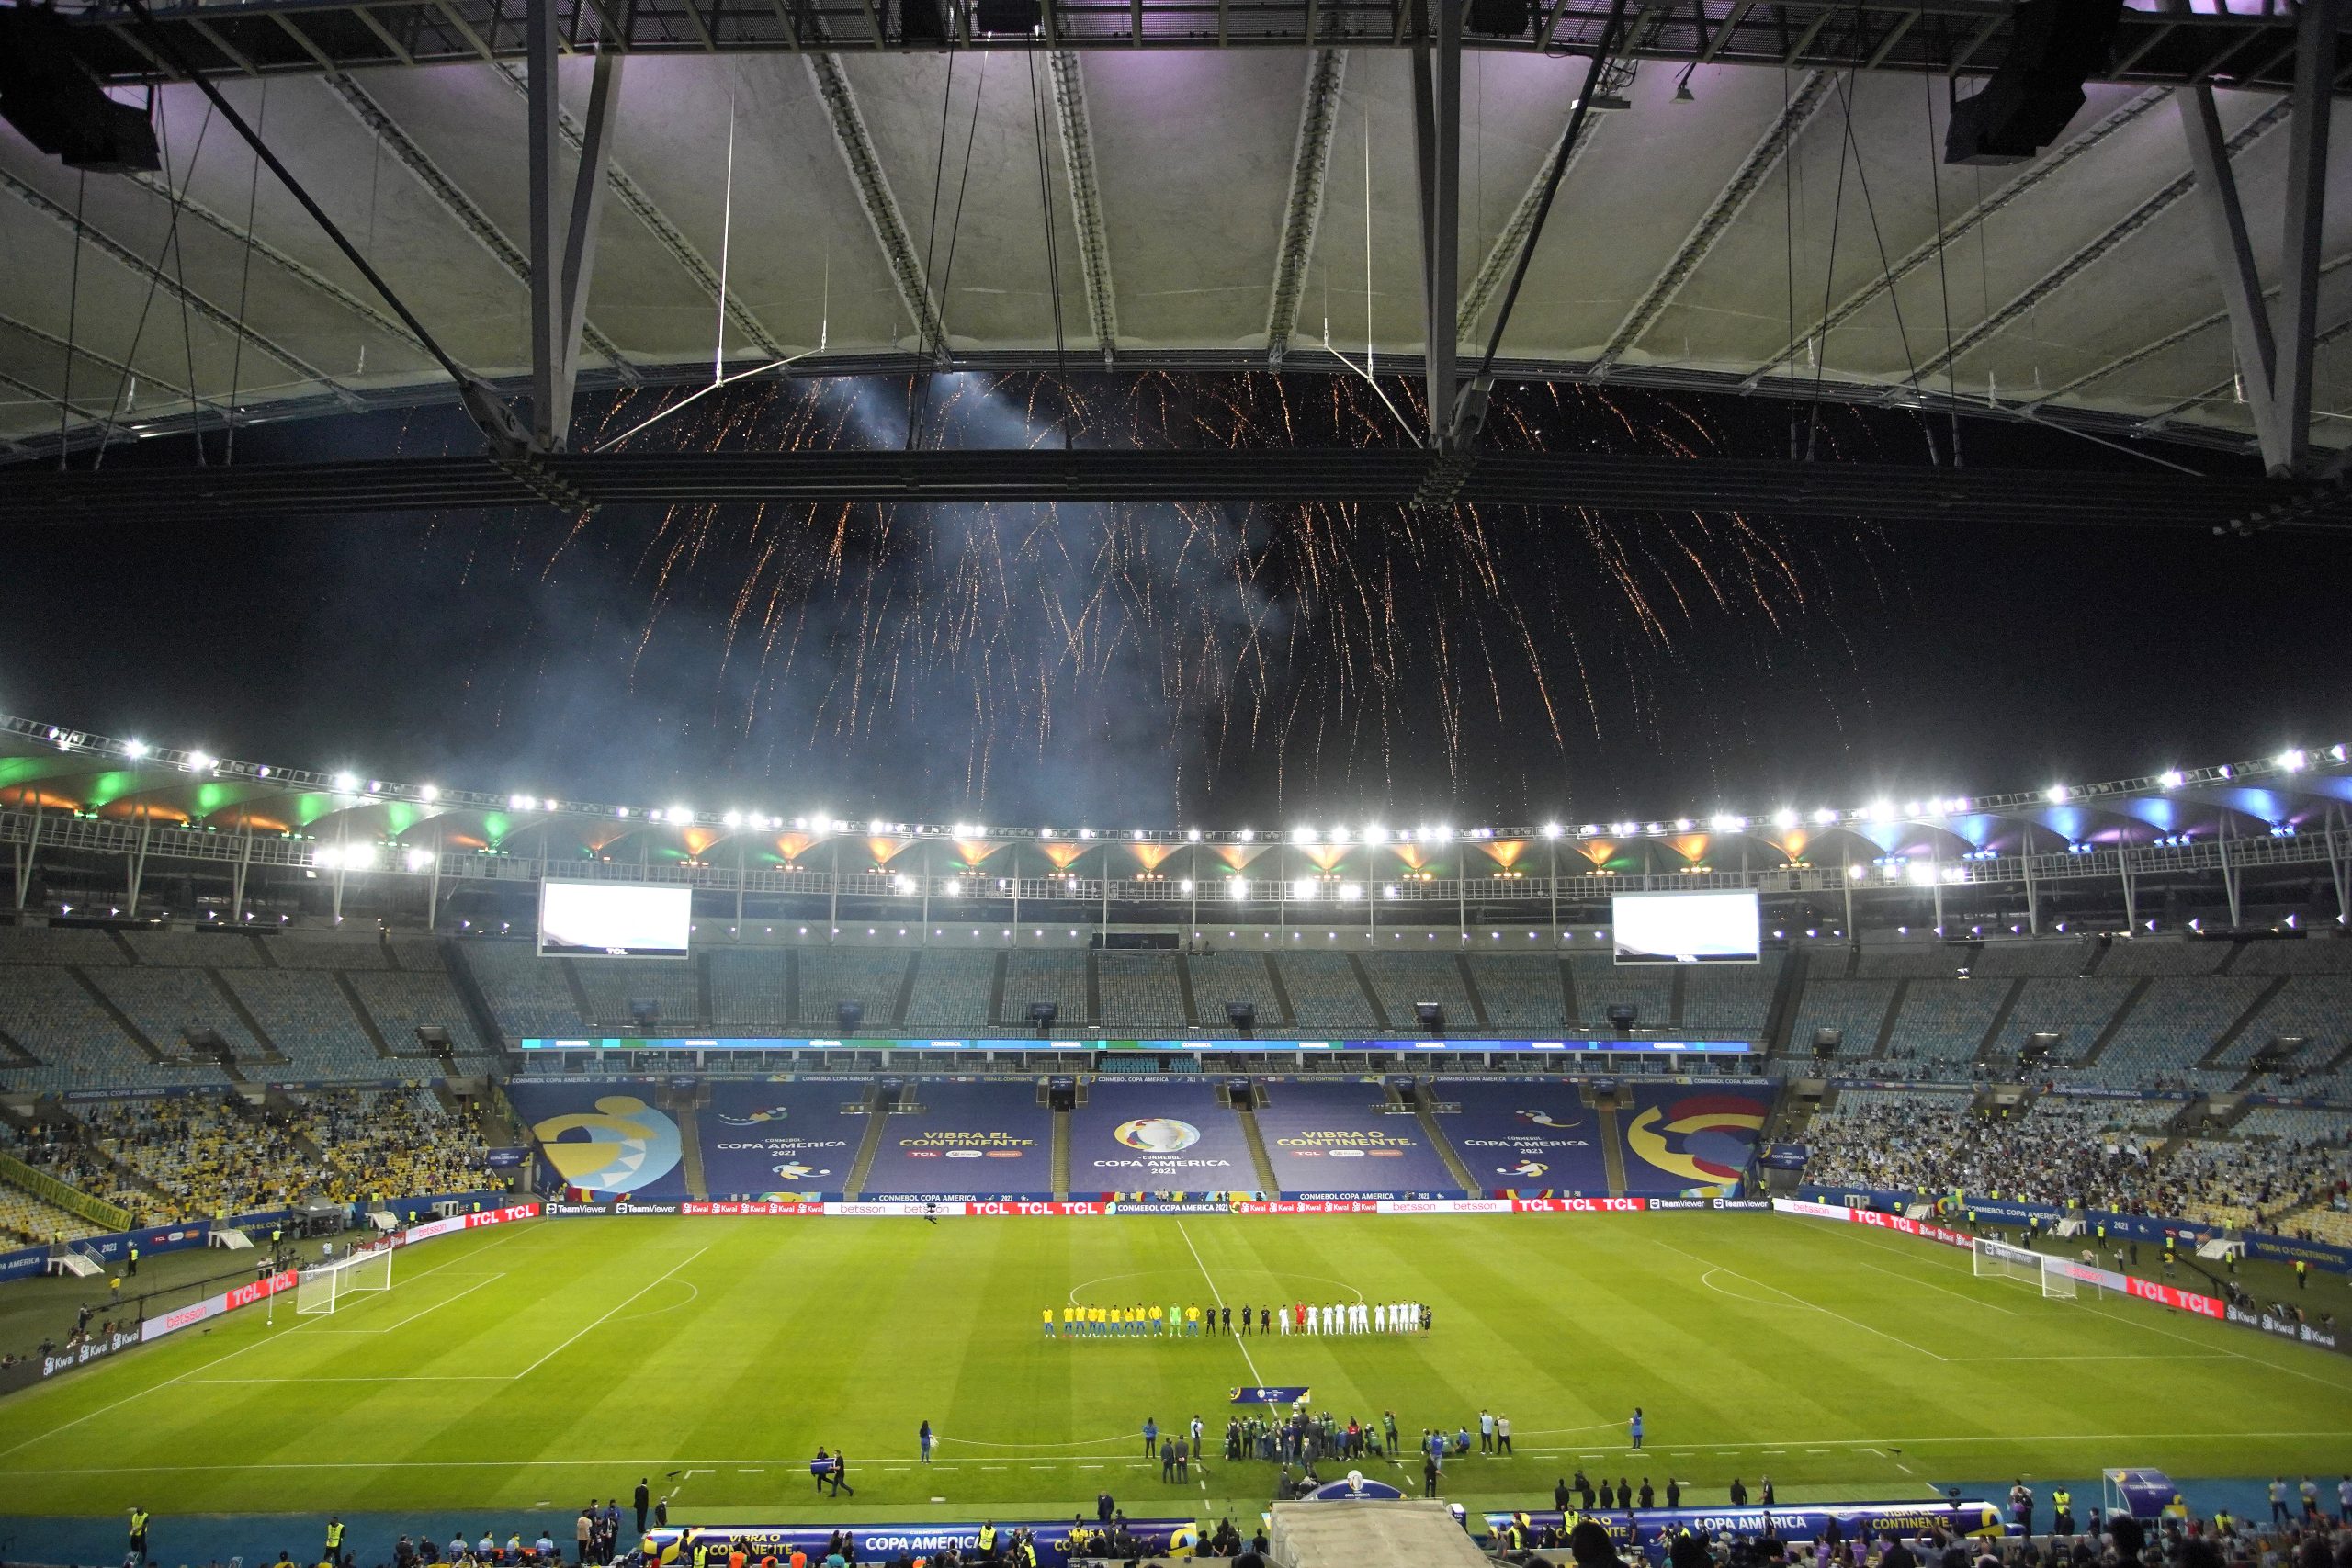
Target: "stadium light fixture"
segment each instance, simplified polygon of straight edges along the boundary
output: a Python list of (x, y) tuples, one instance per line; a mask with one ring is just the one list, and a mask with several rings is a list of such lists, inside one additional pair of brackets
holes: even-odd
[(1363, 840), (1368, 844), (1378, 844), (1385, 843), (1388, 837), (1387, 830), (1380, 824), (1374, 823), (1366, 825), (1362, 833)]
[(1247, 900), (1248, 895), (1248, 883), (1242, 878), (1237, 876), (1227, 878), (1227, 894), (1229, 899), (1236, 901)]
[(1145, 837), (1145, 831), (1139, 828), (1132, 831), (1132, 839), (1136, 841), (1141, 841)]
[(1329, 841), (1336, 845), (1345, 845), (1349, 840), (1351, 836), (1348, 829), (1343, 826), (1335, 826), (1329, 835)]
[(2167, 769), (2158, 775), (2159, 787), (2167, 791), (2178, 789), (2185, 784), (2185, 775), (2179, 769)]
[(123, 749), (125, 754), (134, 760), (144, 758), (148, 754), (150, 748), (145, 741), (134, 739), (126, 742)]
[(2291, 748), (2280, 753), (2275, 760), (2276, 764), (2280, 770), (2290, 773), (2302, 771), (2308, 763), (2307, 752), (2299, 748)]
[(1254, 841), (1254, 831), (1247, 827), (1238, 830), (1238, 838), (1240, 842), (1247, 843)]
[(2045, 798), (2052, 804), (2063, 804), (2070, 797), (2070, 791), (2067, 785), (2062, 784), (2051, 785), (2045, 793)]
[(195, 773), (209, 772), (217, 765), (217, 761), (199, 750), (187, 753), (182, 765), (185, 772)]
[(1362, 885), (1351, 883), (1346, 883), (1340, 886), (1339, 896), (1341, 900), (1350, 902), (1361, 900), (1363, 890)]
[(1772, 819), (1775, 827), (1782, 830), (1792, 829), (1798, 825), (1799, 818), (1797, 812), (1792, 808), (1783, 807), (1775, 813)]
[(1318, 837), (1316, 829), (1311, 827), (1302, 826), (1294, 830), (1293, 837), (1294, 842), (1304, 845), (1312, 845), (1318, 842)]
[(420, 786), (417, 793), (420, 800), (428, 804), (437, 802), (441, 792), (436, 784), (427, 784)]
[(529, 809), (533, 797), (518, 793), (510, 795), (509, 803), (510, 808), (517, 810)]
[(334, 777), (334, 783), (336, 789), (344, 793), (351, 793), (356, 790), (359, 781), (356, 775), (346, 771), (337, 773)]
[(1312, 901), (1317, 897), (1317, 886), (1312, 878), (1299, 878), (1295, 881), (1292, 889), (1292, 895), (1295, 899), (1300, 901)]
[(1547, 840), (1555, 840), (1562, 836), (1563, 829), (1560, 824), (1554, 822), (1550, 822), (1544, 825), (1542, 831), (1543, 836)]
[(1201, 841), (1203, 837), (1201, 829), (1195, 828), (1188, 830), (1187, 835), (1188, 841), (1197, 843)]
[(1038, 836), (1041, 840), (1049, 840), (1054, 838), (1054, 830), (1049, 827), (1041, 827), (1038, 831)]
[(1195, 885), (1193, 879), (1188, 878), (1182, 880), (1180, 884), (1180, 891), (1187, 895), (1193, 894), (1195, 890)]
[(1815, 812), (1814, 820), (1816, 824), (1824, 827), (1834, 825), (1838, 819), (1838, 814), (1834, 808), (1823, 807)]
[(730, 810), (724, 814), (722, 820), (723, 825), (730, 829), (740, 828), (742, 824), (742, 815), (740, 811)]

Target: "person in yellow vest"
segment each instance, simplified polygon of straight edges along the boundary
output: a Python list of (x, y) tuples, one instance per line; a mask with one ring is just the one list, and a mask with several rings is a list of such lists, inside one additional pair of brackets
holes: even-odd
[(345, 1528), (338, 1517), (331, 1517), (325, 1531), (323, 1559), (331, 1562), (338, 1561), (341, 1555)]
[(132, 1242), (127, 1245), (127, 1267), (126, 1273), (128, 1277), (135, 1277), (138, 1271), (140, 1254), (136, 1242)]
[(986, 1520), (978, 1530), (978, 1542), (979, 1552), (984, 1559), (991, 1559), (995, 1556), (998, 1532), (992, 1520)]
[(149, 1562), (148, 1548), (151, 1516), (143, 1507), (135, 1506), (130, 1509), (129, 1529), (130, 1554), (138, 1562)]
[(2071, 1491), (2063, 1485), (2052, 1490), (2051, 1500), (2053, 1511), (2052, 1534), (2060, 1536), (2068, 1536), (2075, 1533)]
[(693, 1547), (691, 1560), (693, 1568), (710, 1568), (709, 1556), (710, 1550), (707, 1541), (695, 1540)]
[(2299, 1290), (2306, 1289), (2308, 1280), (2308, 1264), (2306, 1260), (2298, 1259), (2292, 1264), (2297, 1285)]

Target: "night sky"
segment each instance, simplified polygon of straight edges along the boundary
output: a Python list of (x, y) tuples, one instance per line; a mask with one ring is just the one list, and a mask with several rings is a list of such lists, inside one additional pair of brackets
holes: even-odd
[[(2352, 738), (2343, 546), (2322, 539), (2028, 529), (1989, 516), (1935, 530), (1506, 511), (1463, 522), (1385, 513), (1162, 506), (846, 509), (461, 516), (254, 523), (202, 531), (55, 527), (10, 537), (0, 631), (0, 710), (253, 761), (616, 803), (1032, 824), (1536, 823), (1858, 803), (2122, 776)], [(1397, 429), (1356, 382), (1169, 377), (1085, 382), (1080, 442), (1105, 445), (1394, 444)], [(1780, 403), (1540, 389), (1506, 395), (1489, 429), (1496, 445), (1781, 457), (1792, 413)], [(899, 381), (741, 389), (639, 437), (634, 446), (904, 446), (910, 389)], [(917, 441), (977, 446), (1058, 439), (1052, 388), (960, 376), (925, 388)], [(243, 431), (238, 461), (470, 449), (462, 421), (439, 410)], [(1965, 459), (1977, 466), (2144, 467), (2067, 434), (1980, 421), (1962, 427)], [(1909, 413), (1826, 414), (1820, 449), (1855, 459), (1927, 461), (1923, 424)], [(591, 411), (590, 429), (616, 434), (674, 391)], [(168, 472), (192, 459), (185, 441), (108, 456)], [(2231, 471), (2216, 453), (2151, 447), (2200, 470)]]

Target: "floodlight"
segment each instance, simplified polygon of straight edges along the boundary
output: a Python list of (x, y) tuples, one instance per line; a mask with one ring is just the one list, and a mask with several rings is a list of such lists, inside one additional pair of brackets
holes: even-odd
[(2185, 776), (2179, 769), (2167, 769), (2159, 775), (2158, 782), (2161, 788), (2167, 791), (2181, 788), (2185, 782)]
[(145, 757), (150, 749), (146, 742), (135, 739), (126, 742), (123, 749), (126, 755), (135, 760)]
[(1558, 840), (1562, 835), (1563, 829), (1560, 824), (1554, 822), (1544, 824), (1542, 829), (1543, 837), (1548, 840)]
[(356, 774), (347, 772), (340, 772), (334, 776), (334, 783), (337, 790), (346, 793), (356, 791), (359, 782)]
[(420, 799), (427, 803), (436, 802), (441, 795), (437, 785), (428, 784), (419, 787), (418, 793)]
[(2306, 765), (2308, 760), (2305, 751), (2299, 748), (2289, 750), (2279, 754), (2275, 761), (2280, 770), (2290, 773), (2301, 772)]

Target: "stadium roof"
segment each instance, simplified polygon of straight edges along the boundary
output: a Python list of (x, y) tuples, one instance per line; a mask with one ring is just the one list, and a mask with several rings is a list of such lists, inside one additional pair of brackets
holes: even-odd
[[(1055, 365), (1130, 368), (1415, 368), (1423, 351), (1411, 90), (1399, 8), (1363, 1), (1123, 0), (1048, 6), (1043, 35), (951, 52), (900, 48), (900, 0), (775, 0), (766, 6), (597, 1), (561, 12), (566, 137), (578, 145), (597, 36), (625, 40), (602, 238), (586, 307), (584, 375), (607, 385), (700, 380), (791, 360), (794, 373), (911, 368), (941, 358), (972, 367)], [(1981, 0), (1710, 0), (1693, 8), (1645, 0), (1630, 11), (1635, 72), (1579, 145), (1501, 350), (1509, 375), (1908, 403), (1959, 402), (2120, 435), (2158, 432), (2248, 446), (2251, 431), (2173, 83), (2210, 82), (2266, 284), (2276, 286), (2290, 141), (2293, 23), (2284, 15), (2129, 12), (2109, 71), (2056, 145), (2014, 168), (1941, 166), (1947, 68), (1975, 76), (2007, 52), (2008, 7)], [(12, 284), (0, 312), (0, 436), (20, 452), (179, 427), (232, 404), (256, 417), (450, 399), (451, 380), (186, 81), (159, 89), (165, 173), (80, 177), (0, 129), (0, 218)], [(165, 27), (469, 369), (510, 385), (530, 369), (523, 29), (492, 0), (244, 0), (160, 7)], [(1606, 7), (1558, 0), (1515, 40), (1472, 39), (1464, 78), (1460, 317), (1464, 343), (1482, 342), (1546, 164), (1565, 129)], [(2352, 438), (2352, 204), (2324, 217), (2312, 440), (2340, 447)], [(83, 17), (105, 71), (124, 84), (157, 74), (155, 47), (128, 10), (105, 4)], [(2352, 190), (2352, 137), (2336, 136), (2324, 184)]]
[[(1734, 844), (1752, 845), (1761, 864), (1932, 854), (1949, 862), (1973, 855), (2165, 847), (2211, 849), (2220, 840), (2323, 839), (2331, 863), (2352, 850), (2352, 742), (2291, 750), (2273, 757), (2097, 784), (2058, 784), (1997, 795), (1724, 809), (1605, 822), (1509, 826), (1372, 824), (1209, 828), (951, 823), (844, 818), (761, 800), (709, 810), (686, 803), (621, 806), (256, 763), (0, 716), (0, 813), (68, 812), (110, 821), (362, 841), (501, 849), (551, 862), (583, 855), (700, 857), (732, 840), (766, 861), (794, 861), (827, 840), (851, 843), (882, 864), (923, 840), (953, 845), (973, 864), (1007, 844), (1033, 843), (1062, 868), (1099, 850), (1098, 866), (1133, 855), (1148, 872), (1176, 848), (1200, 843), (1238, 872), (1265, 849), (1285, 845), (1336, 864), (1369, 854), (1401, 858), (1408, 867), (1478, 850), (1508, 870), (1529, 846), (1557, 841), (1601, 866), (1628, 851), (1654, 868), (1726, 855)], [(4, 837), (21, 840), (22, 817)]]

